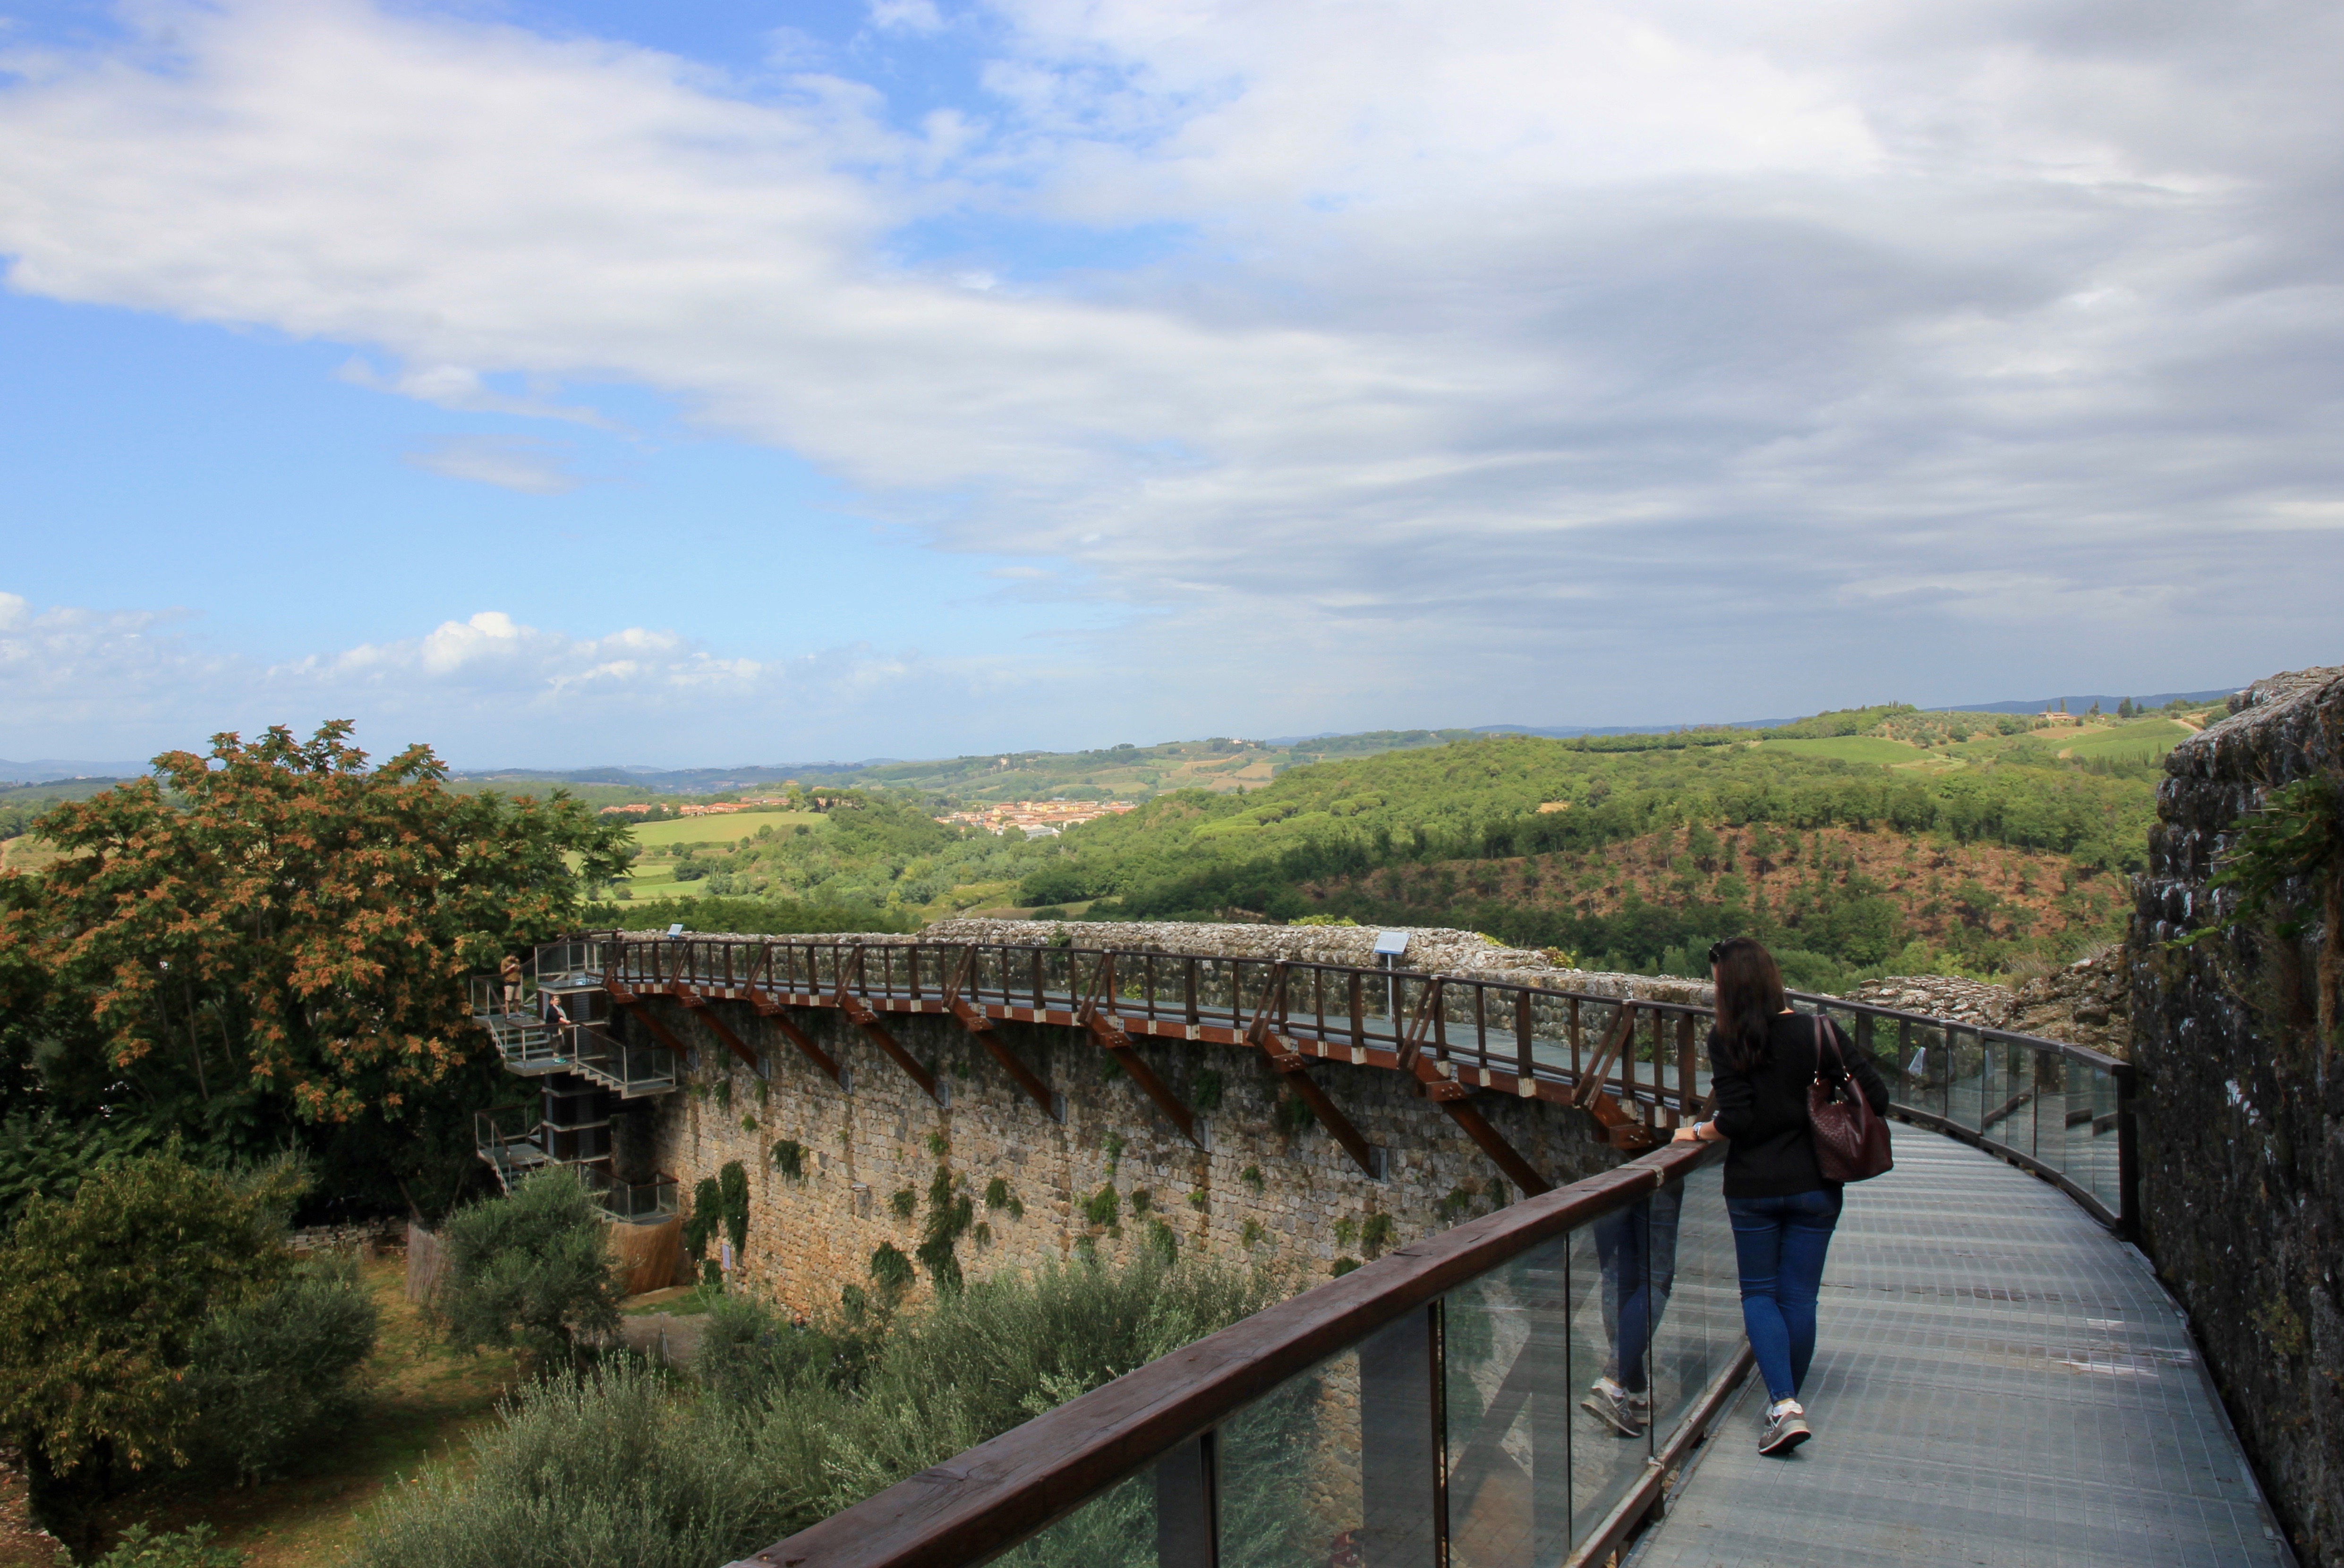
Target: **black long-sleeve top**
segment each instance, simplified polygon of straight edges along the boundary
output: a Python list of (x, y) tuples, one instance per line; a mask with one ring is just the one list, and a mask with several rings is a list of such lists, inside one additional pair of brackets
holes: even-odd
[[(1713, 1119), (1717, 1131), (1732, 1140), (1722, 1183), (1727, 1198), (1783, 1196), (1841, 1185), (1824, 1181), (1812, 1151), (1806, 1091), (1816, 1073), (1816, 1018), (1806, 1013), (1784, 1012), (1770, 1020), (1771, 1061), (1753, 1072), (1730, 1067), (1714, 1027), (1707, 1042), (1718, 1105)], [(1843, 1030), (1825, 1021), (1841, 1059), (1875, 1114), (1886, 1111), (1887, 1089), (1869, 1058), (1854, 1050)]]

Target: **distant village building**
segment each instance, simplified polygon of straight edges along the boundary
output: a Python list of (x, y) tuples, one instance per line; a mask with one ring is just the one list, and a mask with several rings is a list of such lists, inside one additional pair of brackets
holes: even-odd
[(998, 835), (1015, 829), (1022, 831), (1028, 839), (1056, 836), (1063, 829), (1110, 815), (1119, 815), (1136, 809), (1136, 803), (1126, 801), (1073, 801), (1056, 799), (1003, 802), (968, 810), (955, 811), (938, 818), (938, 821), (979, 827)]

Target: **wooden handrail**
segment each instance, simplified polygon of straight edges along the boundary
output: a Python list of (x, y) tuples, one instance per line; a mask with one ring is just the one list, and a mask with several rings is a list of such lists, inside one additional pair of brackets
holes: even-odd
[(1673, 1144), (1627, 1164), (1402, 1247), (1373, 1262), (1243, 1320), (921, 1473), (742, 1561), (735, 1568), (965, 1568), (1023, 1541), (1181, 1443), (1222, 1422), (1283, 1382), (1447, 1292), (1723, 1156), (1717, 1144)]

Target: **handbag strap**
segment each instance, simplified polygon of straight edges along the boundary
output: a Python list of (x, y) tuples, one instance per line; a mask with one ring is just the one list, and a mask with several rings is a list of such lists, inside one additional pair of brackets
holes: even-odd
[(1823, 1076), (1823, 1062), (1824, 1049), (1828, 1046), (1834, 1066), (1837, 1070), (1840, 1079), (1844, 1080), (1849, 1076), (1844, 1061), (1837, 1047), (1835, 1036), (1822, 1013), (1812, 1015), (1816, 1037), (1816, 1077), (1819, 1081)]

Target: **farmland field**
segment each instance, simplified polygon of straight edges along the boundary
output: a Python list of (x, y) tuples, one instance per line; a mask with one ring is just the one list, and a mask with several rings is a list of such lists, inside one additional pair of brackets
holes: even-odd
[(705, 817), (695, 817), (639, 824), (632, 829), (635, 841), (645, 849), (667, 848), (687, 843), (731, 843), (754, 835), (761, 828), (771, 827), (777, 832), (800, 825), (820, 829), (829, 822), (824, 813), (775, 809)]
[(2061, 756), (2083, 759), (2097, 758), (2144, 758), (2161, 755), (2193, 732), (2188, 727), (2168, 718), (2152, 717), (2091, 731), (2061, 748)]

